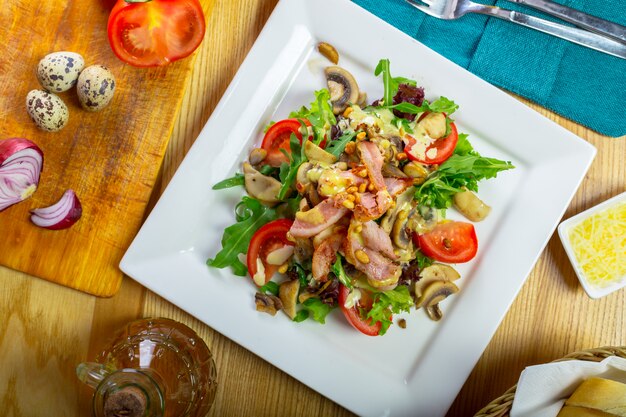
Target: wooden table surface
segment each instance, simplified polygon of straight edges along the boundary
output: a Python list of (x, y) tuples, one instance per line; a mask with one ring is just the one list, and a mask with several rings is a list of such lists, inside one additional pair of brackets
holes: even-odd
[[(89, 416), (90, 393), (77, 382), (74, 366), (93, 357), (110, 333), (132, 319), (143, 317), (169, 317), (187, 324), (200, 334), (215, 354), (219, 377), (218, 395), (209, 416), (348, 416), (352, 414), (211, 329), (130, 279), (125, 277), (120, 293), (109, 299), (101, 299), (5, 268), (0, 268), (0, 409), (5, 417), (68, 416)], [(626, 345), (626, 291), (622, 290), (599, 300), (592, 300), (585, 295), (576, 278), (557, 235), (554, 234), (522, 289), (449, 411), (448, 416), (469, 416), (516, 383), (520, 372), (526, 366), (554, 360), (576, 350), (609, 345)], [(187, 84), (187, 91), (153, 197), (156, 201), (216, 105), (276, 4), (276, 0), (215, 0), (213, 11), (208, 20), (208, 33), (196, 58), (193, 75)], [(567, 218), (626, 190), (626, 137), (615, 139), (603, 137), (532, 104), (533, 109), (550, 118), (597, 147), (597, 157), (565, 214)]]

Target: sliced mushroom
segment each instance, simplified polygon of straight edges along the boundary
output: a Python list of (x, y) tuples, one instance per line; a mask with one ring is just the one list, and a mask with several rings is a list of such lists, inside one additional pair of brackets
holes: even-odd
[(279, 181), (271, 177), (263, 175), (248, 163), (244, 162), (243, 166), (245, 186), (247, 193), (254, 198), (255, 198), (268, 205), (274, 205), (280, 201), (277, 198), (278, 193), (282, 185)]
[(279, 285), (279, 297), (282, 303), (283, 307), (283, 311), (293, 320), (296, 314), (296, 306), (299, 288), (300, 286), (299, 280), (295, 279), (297, 280), (285, 281)]
[(311, 162), (302, 163), (298, 169), (296, 176), (296, 188), (299, 193), (304, 194), (311, 188), (312, 181), (309, 178), (308, 173), (314, 166)]
[(424, 182), (428, 176), (429, 172), (424, 165), (416, 161), (412, 161), (408, 163), (403, 167), (403, 173), (407, 176), (414, 179), (414, 184), (420, 184)]
[(384, 163), (381, 171), (383, 175), (383, 177), (394, 178), (406, 178), (407, 176), (400, 168), (390, 163)]
[(350, 103), (357, 103), (359, 99), (359, 87), (354, 77), (346, 70), (338, 66), (330, 66), (325, 69), (325, 73), (333, 107), (333, 113), (338, 114), (342, 113)]
[(425, 310), (429, 318), (434, 321), (440, 321), (443, 316), (443, 314), (439, 306), (439, 304), (434, 304), (434, 305), (426, 307), (425, 306)]
[(255, 295), (256, 310), (267, 313), (271, 315), (275, 315), (278, 310), (282, 309), (282, 301), (277, 297), (273, 295), (269, 294), (264, 294), (258, 291)]
[(317, 145), (312, 142), (307, 140), (304, 146), (304, 152), (310, 162), (321, 162), (327, 164), (332, 164), (337, 161), (337, 157), (321, 148)]
[(428, 136), (434, 139), (438, 139), (444, 137), (446, 132), (446, 116), (442, 113), (436, 113), (432, 112), (427, 114), (420, 120), (418, 124), (423, 127), (425, 131)]
[(449, 296), (449, 295), (457, 293), (459, 289), (454, 283), (446, 281), (435, 281), (426, 286), (421, 296), (416, 298), (416, 308), (429, 307), (439, 303)]
[(249, 160), (250, 164), (254, 165), (258, 165), (259, 164), (265, 159), (267, 155), (267, 151), (265, 149), (261, 148), (254, 148), (251, 152), (249, 156)]
[(431, 207), (423, 206), (418, 205), (413, 209), (409, 215), (408, 222), (408, 227), (413, 231), (419, 234), (421, 234), (431, 230), (436, 226), (438, 222), (438, 218), (437, 211)]
[(455, 194), (453, 198), (454, 206), (458, 209), (460, 213), (470, 220), (476, 222), (484, 220), (491, 211), (491, 207), (487, 205), (475, 194), (468, 190)]
[(318, 51), (325, 57), (334, 64), (337, 64), (339, 59), (339, 55), (337, 51), (334, 47), (334, 46), (328, 43), (324, 42), (320, 42), (319, 44), (318, 42)]
[(360, 107), (363, 107), (367, 105), (367, 93), (363, 91), (359, 91), (359, 95), (357, 103)]
[(398, 212), (396, 220), (394, 223), (391, 233), (391, 237), (394, 244), (398, 247), (402, 249), (407, 249), (412, 242), (407, 225), (408, 221), (408, 215), (410, 211), (410, 207), (409, 207)]
[(446, 264), (434, 263), (421, 271), (419, 275), (419, 279), (414, 286), (414, 290), (416, 299), (421, 298), (427, 286), (435, 282), (441, 281), (446, 282), (451, 282), (460, 278), (460, 274), (452, 267)]

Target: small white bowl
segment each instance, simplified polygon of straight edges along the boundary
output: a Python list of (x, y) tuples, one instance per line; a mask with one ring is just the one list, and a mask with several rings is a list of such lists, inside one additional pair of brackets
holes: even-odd
[(570, 261), (584, 290), (591, 298), (596, 299), (605, 296), (626, 286), (626, 274), (605, 286), (596, 286), (589, 282), (584, 271), (580, 267), (575, 255), (573, 247), (568, 235), (570, 228), (575, 226), (590, 217), (603, 210), (626, 201), (626, 191), (601, 203), (562, 222), (558, 227), (558, 234)]

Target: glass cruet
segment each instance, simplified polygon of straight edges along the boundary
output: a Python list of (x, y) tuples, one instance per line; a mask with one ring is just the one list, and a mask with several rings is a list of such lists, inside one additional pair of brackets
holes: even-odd
[(135, 320), (117, 332), (97, 357), (95, 362), (80, 363), (76, 370), (78, 378), (95, 390), (92, 402), (94, 417), (204, 417), (208, 412), (214, 400), (217, 387), (216, 370), (212, 354), (205, 343), (192, 329), (181, 323), (165, 318)]

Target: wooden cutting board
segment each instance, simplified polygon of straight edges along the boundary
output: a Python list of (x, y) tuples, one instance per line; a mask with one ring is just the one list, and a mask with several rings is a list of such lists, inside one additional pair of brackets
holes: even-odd
[[(107, 19), (113, 0), (38, 1), (26, 0), (7, 0), (0, 9), (0, 93), (0, 138), (23, 137), (37, 143), (44, 153), (44, 165), (38, 189), (31, 198), (0, 212), (0, 264), (98, 296), (113, 296), (119, 288), (123, 276), (117, 265), (140, 227), (173, 127), (184, 92), (185, 81), (190, 74), (193, 61), (191, 57), (162, 68), (142, 69), (129, 66), (118, 60), (112, 52), (107, 39)], [(38, 62), (47, 54), (56, 51), (72, 51), (82, 54), (86, 66), (99, 63), (109, 68), (116, 78), (116, 91), (110, 106), (97, 113), (89, 113), (81, 109), (74, 89), (60, 94), (70, 111), (69, 124), (59, 132), (51, 133), (37, 129), (25, 110), (26, 96), (30, 90), (41, 88), (35, 75)], [(29, 210), (54, 204), (68, 188), (75, 190), (83, 206), (83, 217), (69, 229), (53, 231), (37, 228), (29, 221)], [(200, 0), (207, 15), (211, 12), (211, 0)]]

